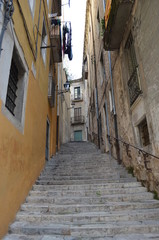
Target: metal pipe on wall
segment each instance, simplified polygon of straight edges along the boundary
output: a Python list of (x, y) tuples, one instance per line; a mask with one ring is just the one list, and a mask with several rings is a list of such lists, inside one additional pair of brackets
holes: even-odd
[(113, 108), (114, 124), (114, 128), (116, 140), (116, 153), (118, 162), (121, 163), (120, 154), (120, 150), (118, 138), (118, 130), (117, 119), (116, 108), (115, 104), (114, 89), (113, 81), (112, 72), (111, 59), (111, 55), (109, 50), (108, 52), (109, 68), (110, 74), (111, 86), (112, 102)]

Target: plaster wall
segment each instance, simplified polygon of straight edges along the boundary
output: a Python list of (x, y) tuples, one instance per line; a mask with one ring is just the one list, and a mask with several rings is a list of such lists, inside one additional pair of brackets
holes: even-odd
[[(32, 186), (42, 170), (45, 163), (46, 126), (47, 117), (49, 118), (51, 126), (50, 137), (50, 156), (56, 152), (56, 106), (54, 109), (50, 109), (48, 102), (48, 80), (50, 56), (49, 48), (47, 51), (46, 66), (43, 62), (40, 49), (41, 43), (41, 37), (38, 38), (37, 50), (37, 59), (35, 60), (29, 44), (26, 31), (17, 1), (14, 1), (14, 6), (15, 10), (13, 16), (13, 26), (15, 35), (17, 40), (14, 39), (9, 24), (4, 36), (3, 49), (0, 61), (1, 74), (0, 79), (0, 187), (1, 191), (0, 198), (0, 239), (7, 232), (8, 224), (12, 222), (17, 212)], [(11, 60), (11, 54), (13, 47), (13, 41), (18, 41), (20, 51), (27, 68), (27, 77), (28, 85), (26, 91), (26, 96), (24, 112), (24, 117), (25, 119), (22, 132), (16, 125), (15, 122), (11, 120), (11, 113), (8, 113), (8, 117), (4, 112), (7, 87)], [(21, 6), (33, 46), (34, 51), (35, 47), (33, 33), (33, 25), (38, 23), (39, 5), (37, 0), (36, 2), (34, 17), (33, 19), (27, 1), (20, 1)], [(39, 33), (42, 29), (44, 8), (43, 3), (40, 15)]]

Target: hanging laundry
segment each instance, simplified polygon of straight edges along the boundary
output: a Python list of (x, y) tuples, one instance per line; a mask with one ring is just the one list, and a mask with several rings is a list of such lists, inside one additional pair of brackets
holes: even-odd
[(60, 25), (61, 24), (61, 20), (59, 19), (52, 19), (51, 21), (51, 25)]
[(67, 23), (66, 23), (63, 27), (63, 48), (64, 54), (68, 54), (69, 61), (70, 60), (74, 59), (73, 58), (72, 49), (72, 32), (71, 23), (69, 23), (69, 27)]

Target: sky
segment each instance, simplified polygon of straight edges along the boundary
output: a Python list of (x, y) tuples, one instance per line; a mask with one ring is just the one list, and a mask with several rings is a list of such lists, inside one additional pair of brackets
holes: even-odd
[[(68, 5), (66, 5), (62, 7), (64, 19), (66, 21), (71, 21), (72, 29), (72, 42), (73, 60), (69, 62), (67, 55), (65, 55), (64, 60), (64, 67), (68, 68), (68, 73), (73, 76), (73, 79), (77, 79), (81, 77), (82, 75), (82, 66), (83, 54), (84, 34), (85, 20), (85, 16), (86, 0), (79, 0), (81, 1), (75, 0), (70, 0), (70, 9)], [(63, 4), (68, 2), (67, 0), (63, 0)]]

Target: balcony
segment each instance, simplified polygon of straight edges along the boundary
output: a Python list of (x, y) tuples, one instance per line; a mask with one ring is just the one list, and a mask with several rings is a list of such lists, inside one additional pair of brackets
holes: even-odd
[(86, 123), (85, 122), (85, 117), (81, 115), (73, 117), (71, 119), (71, 125), (82, 124)]
[(107, 50), (114, 50), (119, 49), (123, 36), (127, 22), (128, 22), (132, 9), (135, 0), (107, 0), (107, 4), (105, 14), (105, 24), (104, 43), (104, 49)]
[(53, 55), (55, 64), (56, 63), (62, 62), (62, 55), (61, 38), (61, 22), (58, 20), (52, 20), (51, 25), (51, 30), (50, 34), (51, 40), (51, 45), (53, 46), (52, 50), (53, 48)]
[(78, 102), (83, 101), (83, 94), (81, 93), (79, 94), (76, 95), (76, 93), (72, 98), (71, 100), (74, 102)]
[(52, 12), (53, 14), (57, 14), (57, 16), (61, 16), (61, 0), (53, 0), (52, 3)]

